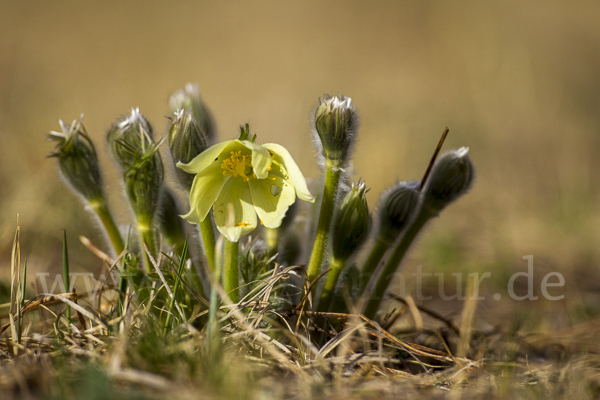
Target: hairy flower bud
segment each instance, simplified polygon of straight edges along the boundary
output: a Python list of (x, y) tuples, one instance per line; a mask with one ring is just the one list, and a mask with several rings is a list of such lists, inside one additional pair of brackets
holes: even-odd
[(158, 206), (164, 175), (162, 160), (158, 151), (162, 141), (155, 144), (152, 140), (152, 128), (146, 119), (140, 114), (138, 109), (133, 109), (131, 115), (122, 118), (115, 122), (109, 131), (107, 136), (109, 148), (114, 158), (122, 169), (126, 192), (138, 221), (151, 222)]
[(419, 197), (419, 181), (412, 181), (408, 182), (399, 182), (384, 192), (381, 197), (378, 217), (379, 221), (379, 229), (378, 234), (379, 238), (389, 243), (393, 242), (406, 228), (411, 220), (417, 208)]
[[(202, 136), (205, 143), (205, 148), (212, 145), (216, 137), (216, 131), (212, 116), (210, 112), (203, 102), (200, 95), (198, 84), (187, 83), (184, 89), (180, 89), (172, 95), (169, 101), (171, 111), (174, 113), (180, 110), (191, 110), (192, 116), (198, 130), (198, 134)], [(181, 161), (187, 163), (189, 160)]]
[(367, 189), (364, 182), (356, 184), (352, 183), (352, 187), (342, 202), (334, 217), (332, 228), (332, 255), (336, 258), (342, 260), (347, 260), (352, 254), (356, 250), (364, 243), (368, 236), (371, 224), (371, 217), (368, 208), (366, 197)]
[(358, 125), (358, 115), (350, 97), (340, 95), (332, 97), (326, 94), (319, 100), (319, 104), (315, 112), (314, 119), (315, 129), (319, 137), (322, 144), (323, 156), (328, 160), (337, 164), (342, 164), (347, 160), (355, 135)]
[(130, 115), (123, 116), (113, 123), (107, 134), (108, 150), (121, 167), (129, 166), (139, 158), (139, 154), (145, 152), (147, 148), (152, 146), (153, 142), (153, 131), (151, 126), (144, 116), (140, 113), (138, 108), (132, 109)]
[(71, 125), (68, 125), (59, 120), (63, 132), (57, 132), (53, 131), (48, 135), (49, 139), (57, 142), (55, 147), (49, 157), (56, 157), (59, 162), (59, 168), (62, 175), (75, 191), (84, 197), (87, 201), (97, 201), (104, 198), (101, 175), (96, 150), (82, 123), (83, 114), (79, 119), (73, 121)]
[(423, 206), (428, 208), (434, 213), (439, 212), (452, 202), (460, 197), (464, 194), (471, 188), (474, 178), (474, 166), (468, 155), (468, 148), (464, 147), (451, 151), (441, 156), (435, 164), (427, 181), (423, 190)]
[[(199, 154), (208, 148), (207, 136), (201, 128), (194, 117), (193, 110), (189, 108), (176, 111), (172, 120), (168, 138), (169, 146), (172, 156), (174, 162), (188, 163)], [(189, 192), (193, 183), (194, 175), (184, 171), (176, 167), (176, 172), (179, 179), (185, 190)]]
[(160, 158), (156, 152), (154, 155), (146, 158), (135, 167), (127, 169), (124, 174), (126, 192), (130, 200), (134, 212), (139, 220), (151, 221), (157, 209), (160, 197), (163, 178), (163, 166)]

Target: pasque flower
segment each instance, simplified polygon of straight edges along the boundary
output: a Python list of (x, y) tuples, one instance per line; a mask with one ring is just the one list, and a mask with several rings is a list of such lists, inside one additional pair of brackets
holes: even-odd
[[(299, 168), (289, 153), (283, 146), (273, 143), (261, 145), (254, 143), (254, 139), (248, 140), (248, 124), (243, 129), (239, 139), (226, 141), (212, 146), (200, 154), (187, 164), (178, 163), (177, 166), (186, 172), (196, 174), (190, 192), (190, 212), (183, 217), (191, 223), (199, 223), (204, 220), (212, 206), (214, 221), (219, 231), (231, 242), (237, 242), (241, 236), (247, 234), (257, 227), (257, 214), (263, 224), (269, 228), (277, 228), (290, 205), (294, 203), (297, 195), (302, 200), (313, 202), (314, 198), (308, 190), (305, 179)], [(229, 218), (230, 210), (233, 210), (233, 221)]]
[(95, 147), (89, 136), (82, 122), (83, 114), (78, 120), (74, 120), (70, 126), (59, 119), (62, 130), (62, 132), (51, 131), (48, 139), (56, 141), (56, 145), (50, 156), (58, 158), (59, 164), (59, 169), (62, 175), (75, 191), (89, 201), (104, 201), (104, 192), (102, 186), (102, 178)]

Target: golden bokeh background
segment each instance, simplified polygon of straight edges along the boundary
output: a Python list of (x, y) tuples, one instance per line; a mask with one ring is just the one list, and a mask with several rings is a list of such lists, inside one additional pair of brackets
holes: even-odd
[(323, 93), (350, 95), (360, 111), (362, 125), (354, 155), (354, 179), (363, 178), (372, 189), (368, 198), (373, 209), (382, 190), (397, 179), (420, 179), (444, 126), (451, 128), (445, 149), (468, 146), (477, 169), (477, 181), (471, 193), (451, 207), (427, 229), (408, 264), (435, 270), (490, 271), (502, 277), (526, 269), (522, 256), (533, 254), (539, 271), (560, 271), (574, 291), (594, 292), (600, 266), (600, 209), (597, 204), (600, 155), (600, 3), (593, 1), (460, 1), (300, 1), (125, 1), (0, 2), (0, 266), (3, 277), (9, 273), (10, 251), (18, 212), (20, 216), (22, 249), (32, 271), (53, 270), (59, 266), (62, 227), (70, 234), (73, 269), (94, 270), (100, 263), (76, 239), (80, 233), (101, 244), (92, 219), (60, 181), (54, 160), (45, 158), (53, 145), (45, 141), (45, 133), (58, 129), (58, 117), (69, 122), (85, 112), (84, 122), (100, 152), (110, 200), (122, 225), (130, 220), (103, 143), (106, 130), (117, 117), (138, 106), (160, 134), (166, 131), (169, 95), (189, 81), (199, 83), (203, 98), (215, 116), (221, 141), (235, 137), (238, 125), (249, 121), (260, 142), (278, 142), (288, 148), (308, 178), (320, 176), (309, 132), (310, 111)]

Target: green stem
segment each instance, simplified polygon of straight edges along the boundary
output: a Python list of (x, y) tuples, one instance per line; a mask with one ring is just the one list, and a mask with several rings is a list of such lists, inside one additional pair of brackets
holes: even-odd
[(225, 238), (224, 253), (224, 258), (223, 262), (224, 268), (223, 274), (224, 286), (225, 291), (233, 303), (237, 303), (240, 299), (239, 290), (239, 265), (238, 260), (239, 246), (239, 242), (231, 242)]
[(204, 247), (204, 251), (206, 256), (209, 268), (211, 273), (213, 273), (215, 269), (215, 253), (216, 243), (214, 229), (212, 220), (209, 214), (199, 225), (203, 243)]
[(166, 335), (170, 326), (171, 318), (177, 294), (180, 284), (180, 276), (182, 276), (185, 263), (187, 255), (187, 251), (188, 241), (186, 240), (183, 245), (182, 251), (178, 268), (178, 274), (175, 279), (175, 283), (172, 291), (173, 295), (170, 301), (167, 315), (164, 328), (163, 334)]
[(97, 201), (90, 201), (90, 206), (99, 218), (101, 222), (104, 227), (115, 252), (117, 256), (124, 250), (125, 246), (120, 232), (109, 210), (107, 205), (103, 199)]
[(186, 236), (182, 226), (171, 226), (172, 229), (167, 230), (165, 229), (160, 229), (163, 236), (164, 240), (168, 246), (174, 246), (175, 254), (181, 254), (183, 250), (184, 244), (186, 240)]
[[(151, 227), (152, 227), (151, 221), (145, 222), (142, 220), (138, 219), (137, 230), (143, 244), (147, 246), (149, 251), (156, 260), (157, 256), (157, 251), (155, 242), (154, 237), (154, 232)], [(147, 253), (142, 249), (144, 256), (146, 272), (149, 273), (154, 270), (154, 268)]]
[(382, 238), (376, 238), (372, 249), (363, 266), (361, 273), (361, 285), (359, 293), (362, 294), (371, 278), (376, 270), (383, 256), (390, 246), (390, 243), (381, 239)]
[(413, 222), (401, 238), (399, 242), (387, 261), (383, 269), (371, 294), (365, 309), (364, 314), (367, 318), (373, 319), (380, 305), (386, 291), (398, 266), (406, 254), (408, 250), (421, 230), (433, 215), (428, 210), (423, 207)]
[(273, 257), (278, 251), (279, 237), (279, 228), (275, 228), (273, 229), (269, 228), (265, 228), (265, 239), (267, 247), (267, 252), (268, 258)]
[(320, 213), (312, 251), (307, 271), (308, 278), (310, 282), (314, 281), (320, 272), (329, 238), (331, 225), (341, 173), (340, 169), (328, 164), (327, 166), (325, 183)]
[(321, 297), (319, 301), (317, 311), (321, 312), (325, 312), (329, 311), (330, 306), (334, 296), (336, 286), (342, 271), (345, 265), (345, 261), (337, 258), (331, 257), (330, 260), (330, 265), (331, 271), (329, 271), (325, 285), (322, 292)]
[[(124, 308), (127, 289), (128, 284), (125, 275), (128, 263), (127, 261), (130, 260), (131, 254), (127, 253), (120, 260), (119, 283), (119, 292), (118, 305), (120, 312), (120, 316), (123, 316), (125, 312), (125, 308)], [(126, 238), (125, 249), (129, 250), (129, 246), (131, 233), (131, 227), (130, 225)]]
[[(219, 356), (221, 347), (219, 323), (219, 319), (217, 318), (218, 304), (218, 299), (217, 290), (211, 290), (210, 295), (209, 310), (208, 339), (205, 343), (206, 351), (210, 365), (216, 365), (220, 360)], [(215, 268), (211, 275), (211, 286), (218, 285), (221, 279), (221, 273), (223, 264), (223, 260), (220, 253), (218, 254), (215, 253)]]

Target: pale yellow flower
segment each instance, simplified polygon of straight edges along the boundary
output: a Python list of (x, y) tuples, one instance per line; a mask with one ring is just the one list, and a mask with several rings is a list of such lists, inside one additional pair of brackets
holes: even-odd
[[(302, 200), (313, 202), (314, 198), (309, 191), (304, 177), (299, 168), (287, 150), (279, 144), (271, 144), (258, 145), (252, 141), (235, 139), (217, 144), (204, 151), (187, 164), (178, 163), (177, 166), (186, 172), (196, 174), (190, 192), (190, 212), (183, 217), (191, 223), (198, 223), (204, 220), (212, 207), (215, 224), (220, 232), (230, 241), (235, 242), (243, 235), (247, 234), (257, 227), (257, 214), (263, 224), (269, 228), (278, 228), (289, 206), (295, 202), (297, 196)], [(228, 210), (233, 210), (233, 226), (229, 221)]]

